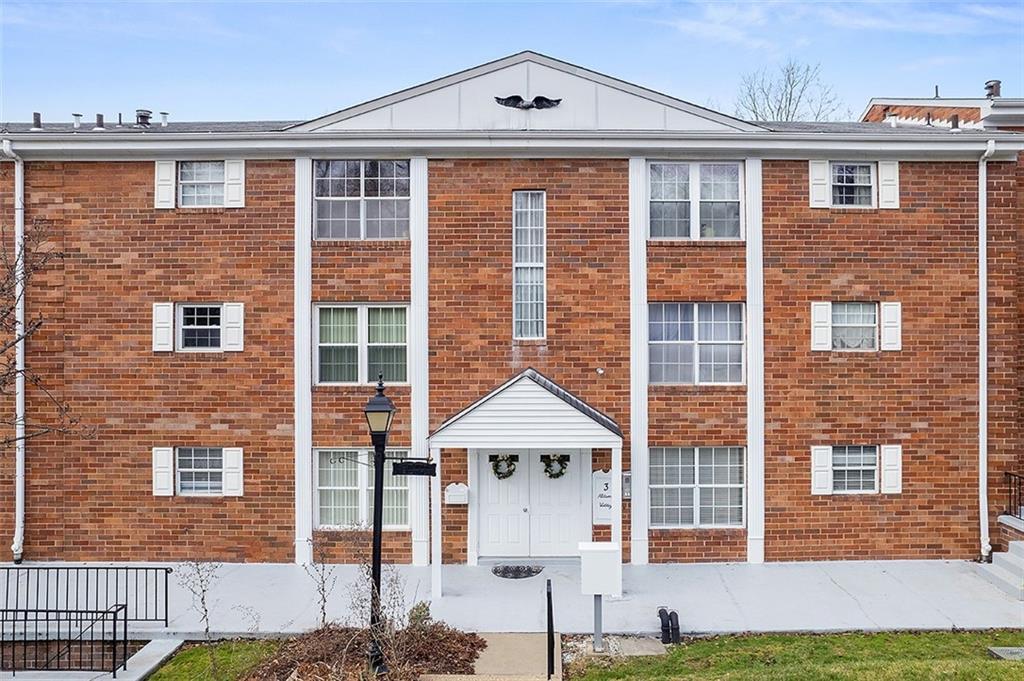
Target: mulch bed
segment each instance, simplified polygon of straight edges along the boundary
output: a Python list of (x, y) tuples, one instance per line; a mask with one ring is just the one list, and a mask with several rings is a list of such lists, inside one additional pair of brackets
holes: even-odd
[[(272, 658), (251, 672), (244, 681), (346, 681), (367, 678), (367, 654), (369, 639), (367, 630), (347, 628), (330, 625), (284, 642)], [(385, 658), (390, 672), (383, 678), (389, 681), (415, 681), (420, 675), (429, 673), (468, 674), (473, 673), (473, 664), (486, 644), (480, 636), (454, 629), (441, 622), (431, 621), (396, 631), (384, 645)]]

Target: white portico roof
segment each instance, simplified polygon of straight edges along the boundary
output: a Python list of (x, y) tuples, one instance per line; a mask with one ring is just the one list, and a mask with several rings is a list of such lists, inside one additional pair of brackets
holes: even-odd
[(489, 448), (601, 448), (622, 447), (622, 431), (615, 421), (530, 367), (443, 423), (429, 437), (430, 447)]

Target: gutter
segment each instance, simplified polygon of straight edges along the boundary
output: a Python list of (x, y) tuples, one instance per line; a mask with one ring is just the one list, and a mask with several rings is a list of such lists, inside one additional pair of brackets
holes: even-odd
[(995, 154), (996, 146), (995, 140), (990, 139), (978, 162), (978, 267), (979, 287), (978, 291), (979, 309), (979, 363), (978, 367), (979, 403), (978, 431), (979, 481), (980, 558), (982, 562), (990, 562), (992, 549), (989, 532), (988, 469), (988, 291), (987, 232), (987, 161)]
[(23, 554), (25, 514), (25, 344), (22, 338), (25, 321), (24, 272), (24, 160), (13, 151), (11, 140), (4, 139), (0, 148), (3, 155), (13, 160), (15, 165), (14, 193), (15, 219), (14, 251), (15, 257), (15, 328), (14, 332), (16, 369), (15, 385), (15, 531), (11, 547), (14, 563), (21, 563)]

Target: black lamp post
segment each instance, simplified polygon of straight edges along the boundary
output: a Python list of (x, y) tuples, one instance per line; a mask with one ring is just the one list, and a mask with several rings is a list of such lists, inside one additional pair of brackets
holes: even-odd
[(373, 527), (372, 566), (371, 572), (372, 584), (370, 626), (371, 644), (369, 653), (371, 666), (375, 673), (381, 674), (387, 671), (377, 638), (381, 619), (380, 607), (382, 547), (383, 497), (383, 486), (386, 444), (395, 411), (394, 403), (384, 394), (383, 374), (379, 374), (379, 379), (376, 389), (376, 394), (368, 402), (364, 410), (374, 448)]

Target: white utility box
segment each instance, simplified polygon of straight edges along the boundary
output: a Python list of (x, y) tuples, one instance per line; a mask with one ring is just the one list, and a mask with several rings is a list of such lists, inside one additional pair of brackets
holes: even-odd
[(605, 595), (621, 597), (622, 593), (622, 567), (620, 545), (615, 542), (580, 542), (578, 546), (581, 562), (581, 592), (585, 595)]
[(444, 497), (446, 505), (465, 505), (469, 503), (469, 490), (468, 486), (462, 483), (450, 483), (445, 489)]

